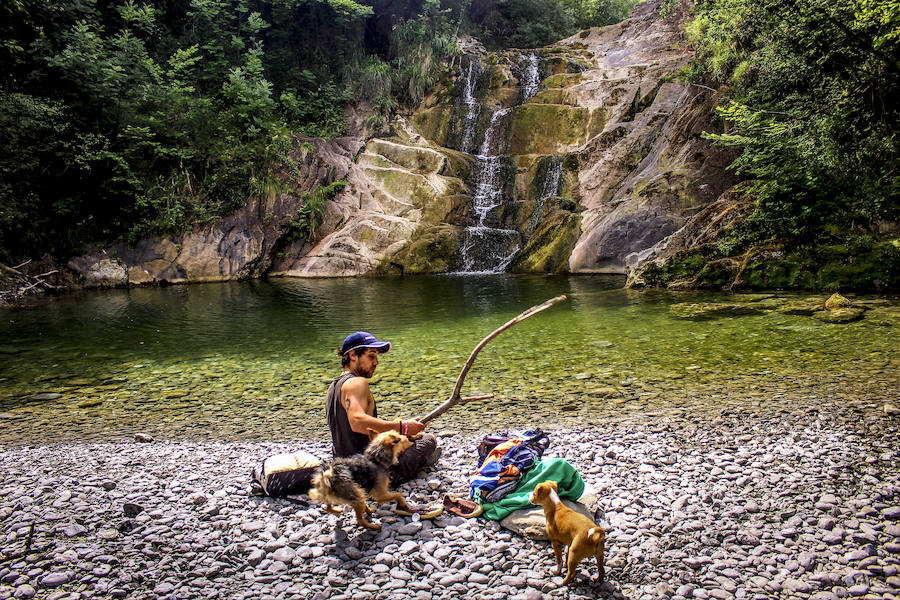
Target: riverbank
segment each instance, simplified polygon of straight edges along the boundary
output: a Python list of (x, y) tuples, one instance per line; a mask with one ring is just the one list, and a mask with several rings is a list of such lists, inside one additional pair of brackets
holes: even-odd
[[(552, 430), (547, 456), (562, 456), (574, 464), (597, 493), (596, 516), (608, 531), (607, 583), (599, 587), (586, 579), (596, 568), (585, 560), (573, 587), (559, 590), (549, 543), (524, 539), (493, 522), (446, 515), (422, 522), (381, 509), (374, 517), (385, 526), (379, 534), (359, 530), (349, 515), (331, 516), (318, 507), (247, 496), (248, 473), (260, 459), (277, 452), (302, 449), (324, 457), (328, 447), (321, 441), (218, 443), (179, 442), (76, 444), (8, 448), (0, 451), (1, 598), (287, 598), (532, 598), (814, 598), (822, 600), (849, 596), (892, 599), (900, 596), (900, 458), (898, 417), (845, 405), (820, 410), (815, 393), (807, 403), (795, 403), (791, 410), (755, 411), (725, 408), (716, 415), (647, 415), (606, 425)], [(417, 504), (436, 504), (445, 493), (464, 494), (478, 436), (439, 430), (445, 451), (435, 470), (400, 489)]]

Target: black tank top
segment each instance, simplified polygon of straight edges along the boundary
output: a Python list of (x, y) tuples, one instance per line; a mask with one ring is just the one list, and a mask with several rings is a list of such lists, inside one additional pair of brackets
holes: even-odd
[[(344, 373), (332, 381), (328, 389), (326, 403), (326, 412), (327, 422), (332, 435), (333, 447), (333, 457), (344, 457), (362, 453), (370, 442), (367, 435), (354, 432), (351, 428), (345, 408), (340, 401), (343, 384), (355, 375), (351, 373)], [(377, 418), (377, 406), (373, 411), (373, 416)]]

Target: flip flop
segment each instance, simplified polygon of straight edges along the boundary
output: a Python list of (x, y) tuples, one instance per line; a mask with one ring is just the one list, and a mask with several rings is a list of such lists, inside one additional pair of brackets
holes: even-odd
[(473, 501), (463, 498), (457, 498), (447, 494), (443, 500), (443, 505), (444, 509), (453, 514), (466, 518), (471, 518), (476, 517), (482, 514), (484, 510), (483, 506)]

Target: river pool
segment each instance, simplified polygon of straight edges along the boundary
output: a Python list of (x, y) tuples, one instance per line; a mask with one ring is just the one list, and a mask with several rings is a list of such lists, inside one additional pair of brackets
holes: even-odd
[[(383, 357), (372, 383), (382, 417), (423, 415), (448, 396), (468, 355), (483, 337), (525, 309), (563, 293), (570, 299), (503, 332), (483, 349), (465, 381), (463, 395), (494, 393), (497, 398), (456, 408), (434, 422), (437, 429), (472, 430), (574, 422), (585, 424), (651, 411), (716, 409), (730, 399), (760, 408), (827, 381), (851, 395), (887, 398), (896, 393), (900, 367), (898, 298), (859, 298), (869, 304), (865, 319), (847, 324), (825, 324), (808, 315), (786, 314), (777, 308), (798, 295), (737, 295), (625, 290), (618, 276), (528, 276), (494, 275), (335, 279), (286, 279), (78, 293), (45, 300), (31, 309), (0, 309), (0, 444), (33, 444), (63, 441), (115, 441), (142, 431), (163, 439), (289, 439), (322, 437), (324, 389), (341, 368), (334, 352), (346, 334), (361, 328), (393, 342), (393, 350)], [(677, 318), (670, 306), (686, 302), (740, 302), (760, 308), (755, 314), (699, 320)]]

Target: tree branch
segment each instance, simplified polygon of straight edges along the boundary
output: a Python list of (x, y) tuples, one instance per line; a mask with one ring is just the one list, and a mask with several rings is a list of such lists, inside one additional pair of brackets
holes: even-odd
[(468, 398), (460, 398), (460, 391), (466, 376), (481, 349), (491, 340), (505, 330), (535, 314), (539, 313), (557, 303), (567, 299), (564, 294), (551, 299), (539, 305), (530, 308), (497, 329), (487, 336), (475, 347), (460, 374), (450, 398), (425, 416), (417, 419), (423, 423), (427, 423), (446, 412), (454, 406), (468, 401), (493, 397), (493, 395)]

